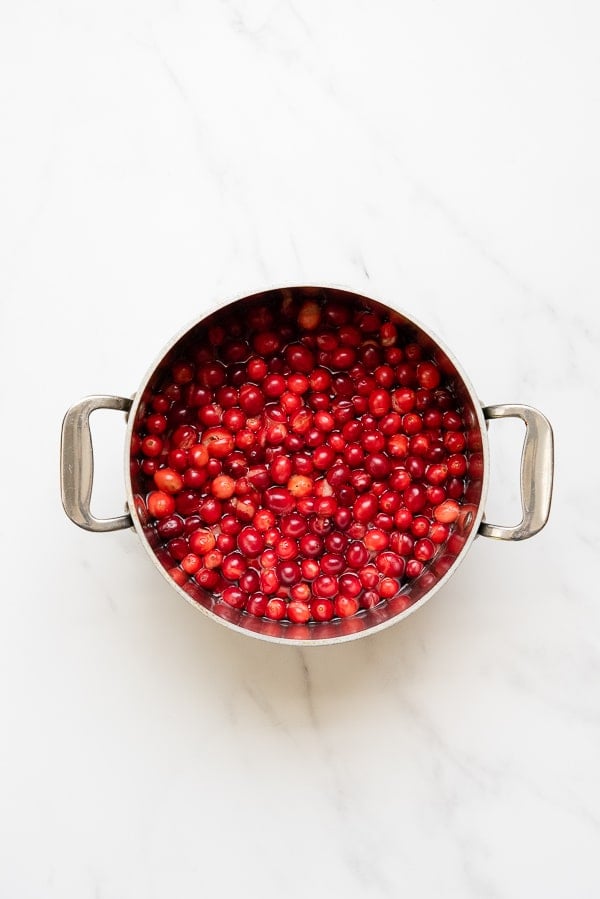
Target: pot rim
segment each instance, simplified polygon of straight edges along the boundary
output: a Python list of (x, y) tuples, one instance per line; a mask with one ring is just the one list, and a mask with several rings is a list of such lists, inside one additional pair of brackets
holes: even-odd
[[(355, 289), (344, 284), (332, 282), (306, 283), (268, 284), (229, 298), (212, 301), (201, 317), (192, 320), (177, 332), (164, 347), (144, 374), (138, 390), (132, 397), (132, 405), (128, 415), (125, 443), (125, 480), (128, 509), (135, 529), (146, 551), (154, 565), (168, 582), (189, 604), (212, 620), (238, 633), (272, 643), (294, 646), (321, 646), (345, 643), (377, 633), (400, 622), (421, 607), (450, 579), (464, 559), (478, 533), (484, 515), (489, 481), (489, 446), (487, 428), (482, 405), (472, 384), (462, 365), (435, 332), (398, 306), (364, 291)], [(407, 321), (423, 332), (448, 358), (455, 368), (470, 398), (477, 417), (481, 439), (481, 450), (483, 457), (483, 470), (480, 499), (475, 517), (465, 542), (447, 572), (433, 584), (421, 598), (396, 615), (387, 620), (353, 633), (340, 636), (301, 639), (273, 636), (242, 627), (216, 614), (196, 601), (172, 579), (159, 561), (145, 534), (136, 510), (130, 471), (130, 447), (138, 409), (143, 395), (155, 372), (169, 352), (191, 329), (201, 324), (210, 316), (233, 303), (252, 298), (259, 294), (277, 290), (296, 290), (310, 288), (341, 291), (369, 300), (405, 317)]]

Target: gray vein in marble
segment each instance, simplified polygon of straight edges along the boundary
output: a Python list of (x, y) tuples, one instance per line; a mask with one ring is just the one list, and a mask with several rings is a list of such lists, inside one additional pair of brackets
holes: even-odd
[(300, 660), (305, 699), (310, 722), (316, 733), (318, 733), (319, 724), (316, 713), (313, 694), (313, 690), (311, 677), (304, 650), (298, 648), (298, 655)]
[(552, 784), (545, 784), (543, 790), (530, 779), (515, 771), (507, 771), (507, 778), (520, 785), (524, 791), (556, 809), (566, 813), (579, 820), (584, 826), (590, 826), (595, 832), (600, 832), (600, 819), (588, 809), (582, 806), (580, 802), (572, 801), (571, 797), (562, 797), (555, 795), (551, 795), (544, 789), (548, 786), (552, 787)]
[(90, 580), (100, 588), (101, 594), (106, 600), (108, 606), (113, 613), (118, 613), (118, 609), (112, 594), (103, 581), (99, 573), (98, 567), (90, 562), (85, 556), (82, 556), (78, 563), (80, 567), (84, 570), (85, 580)]
[(249, 696), (254, 703), (263, 713), (271, 725), (273, 727), (290, 737), (292, 736), (289, 729), (278, 714), (272, 705), (267, 699), (263, 691), (256, 691), (248, 682), (244, 682), (243, 691)]
[(219, 162), (219, 156), (211, 148), (209, 142), (209, 134), (192, 99), (181, 80), (168, 60), (154, 36), (147, 46), (153, 52), (182, 103), (191, 116), (195, 134), (197, 147), (202, 157), (206, 160), (222, 194), (225, 192), (227, 168), (223, 162)]
[(297, 8), (295, 4), (290, 0), (283, 0), (279, 7), (283, 6), (287, 7), (300, 24), (304, 30), (307, 36), (312, 37), (313, 33), (306, 20), (300, 13)]
[(316, 707), (314, 687), (304, 650), (299, 648), (298, 651), (308, 717), (312, 727), (318, 752), (331, 785), (324, 787), (338, 821), (338, 832), (341, 855), (348, 869), (352, 871), (364, 886), (374, 887), (383, 896), (394, 896), (394, 884), (380, 872), (377, 866), (377, 855), (375, 839), (362, 832), (358, 833), (350, 819), (351, 808), (344, 783), (335, 764), (334, 755), (326, 741)]
[(351, 261), (361, 272), (370, 281), (370, 274), (365, 261), (364, 257), (362, 253), (359, 249), (356, 249), (351, 257)]

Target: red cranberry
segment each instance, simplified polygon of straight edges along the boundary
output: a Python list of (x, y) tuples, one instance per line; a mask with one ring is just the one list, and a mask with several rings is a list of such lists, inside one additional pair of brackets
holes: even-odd
[(216, 541), (215, 537), (212, 531), (208, 529), (199, 528), (190, 534), (189, 541), (190, 549), (195, 553), (199, 555), (204, 555), (215, 547)]
[(249, 598), (246, 604), (246, 610), (248, 613), (257, 617), (263, 617), (266, 611), (267, 605), (269, 601), (268, 597), (263, 593), (259, 591), (255, 591)]
[(436, 521), (446, 524), (451, 523), (457, 519), (461, 508), (455, 500), (449, 499), (442, 503), (433, 510), (433, 514)]
[(322, 554), (323, 550), (323, 542), (316, 534), (307, 534), (301, 538), (299, 545), (300, 551), (303, 556), (311, 558), (316, 558)]
[(370, 393), (369, 400), (369, 411), (377, 418), (381, 418), (389, 412), (391, 407), (391, 397), (387, 390), (381, 389), (375, 389)]
[(359, 497), (354, 503), (353, 512), (355, 520), (360, 523), (366, 523), (372, 520), (378, 512), (378, 501), (376, 496), (371, 493), (366, 493)]
[(206, 497), (197, 505), (197, 510), (202, 520), (208, 524), (216, 524), (222, 516), (222, 507), (220, 502), (216, 498), (210, 497)]
[(290, 512), (294, 509), (295, 503), (294, 498), (287, 488), (279, 487), (271, 487), (266, 490), (263, 495), (263, 501), (267, 509), (277, 514), (282, 514)]
[(345, 573), (339, 577), (339, 589), (347, 596), (355, 597), (359, 595), (362, 589), (362, 585), (357, 575), (352, 573)]
[(405, 560), (400, 556), (392, 552), (383, 552), (376, 558), (376, 567), (386, 576), (399, 578), (403, 575), (405, 567)]
[(347, 549), (346, 555), (346, 559), (350, 568), (358, 570), (365, 565), (368, 559), (368, 552), (363, 543), (357, 541), (350, 544)]
[(222, 574), (229, 580), (239, 580), (249, 566), (244, 556), (239, 553), (231, 553), (223, 558), (221, 565)]
[(158, 522), (156, 528), (158, 534), (164, 541), (175, 537), (181, 536), (184, 530), (184, 526), (182, 518), (177, 515), (172, 515), (170, 516), (161, 518)]
[(281, 520), (281, 529), (283, 534), (288, 537), (294, 538), (298, 538), (306, 534), (308, 527), (305, 519), (300, 515), (295, 513), (285, 516)]
[(305, 602), (294, 600), (287, 605), (287, 615), (290, 621), (301, 624), (307, 623), (311, 618), (311, 609)]
[(303, 344), (290, 344), (285, 351), (285, 358), (291, 369), (294, 371), (310, 374), (314, 367), (315, 363), (313, 354)]
[(289, 586), (294, 584), (301, 578), (301, 570), (299, 565), (293, 560), (289, 560), (287, 561), (282, 561), (277, 565), (276, 570), (280, 583)]
[(234, 440), (231, 432), (222, 427), (211, 427), (203, 434), (202, 443), (206, 448), (210, 456), (220, 459), (224, 458), (230, 454), (234, 448)]
[(169, 553), (174, 560), (179, 562), (183, 560), (189, 551), (188, 545), (186, 540), (182, 538), (174, 538), (167, 543), (167, 548)]
[(391, 469), (391, 465), (389, 459), (382, 453), (372, 453), (365, 459), (365, 470), (374, 478), (380, 480), (388, 476)]
[(334, 605), (328, 598), (320, 598), (312, 601), (310, 605), (311, 613), (315, 621), (328, 621), (332, 619), (334, 612)]
[(265, 539), (261, 532), (254, 527), (244, 527), (237, 536), (237, 544), (241, 553), (250, 558), (260, 555), (265, 545)]
[(406, 565), (405, 573), (407, 577), (412, 579), (417, 577), (422, 572), (423, 568), (423, 562), (419, 560), (413, 558), (408, 561)]
[(427, 500), (426, 492), (423, 486), (419, 484), (413, 484), (404, 489), (403, 496), (406, 507), (410, 512), (418, 512), (425, 507)]
[(275, 546), (278, 557), (285, 560), (295, 558), (299, 552), (298, 545), (292, 538), (284, 537), (277, 541)]
[(172, 495), (161, 491), (155, 491), (149, 495), (147, 503), (150, 515), (155, 518), (160, 519), (170, 516), (175, 512), (176, 504), (175, 500)]

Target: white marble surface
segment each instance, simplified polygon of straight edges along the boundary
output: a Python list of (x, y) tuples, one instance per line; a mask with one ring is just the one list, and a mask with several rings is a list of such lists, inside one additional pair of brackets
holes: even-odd
[[(593, 0), (343, 2), (339, 0), (149, 0), (5, 2), (0, 5), (0, 237), (3, 583), (0, 625), (0, 896), (10, 899), (113, 899), (263, 896), (425, 897), (429, 899), (596, 899), (600, 893), (600, 663), (598, 415), (600, 330), (599, 7)], [(556, 427), (557, 465), (552, 522), (536, 539), (516, 545), (478, 540), (454, 578), (435, 599), (397, 628), (340, 647), (297, 650), (239, 637), (198, 615), (154, 572), (132, 532), (92, 536), (73, 527), (61, 511), (58, 489), (58, 432), (65, 408), (89, 392), (131, 394), (165, 341), (211, 301), (272, 283), (323, 280), (377, 293), (429, 324), (459, 356), (485, 402), (527, 402), (544, 410)], [(488, 515), (504, 523), (516, 515), (519, 429), (506, 424), (492, 430), (494, 465)], [(108, 413), (97, 421), (99, 513), (114, 514), (122, 508), (122, 421)]]

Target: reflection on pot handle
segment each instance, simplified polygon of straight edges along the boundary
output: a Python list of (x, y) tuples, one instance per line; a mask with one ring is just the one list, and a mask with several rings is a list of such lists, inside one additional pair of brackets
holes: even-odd
[(514, 527), (504, 527), (483, 522), (478, 531), (484, 536), (507, 540), (522, 540), (533, 536), (543, 528), (549, 517), (552, 495), (554, 462), (553, 433), (550, 424), (544, 415), (532, 407), (516, 404), (502, 404), (482, 408), (486, 420), (516, 417), (524, 421), (526, 428), (521, 464), (521, 476), (520, 481), (522, 512), (522, 521)]
[(89, 419), (92, 412), (99, 409), (110, 409), (128, 413), (132, 403), (131, 399), (115, 396), (91, 396), (85, 398), (68, 410), (63, 421), (61, 439), (61, 487), (62, 503), (67, 516), (77, 525), (89, 531), (102, 532), (117, 530), (131, 527), (133, 522), (129, 514), (107, 519), (99, 519), (92, 515), (90, 508), (93, 480), (93, 451)]

